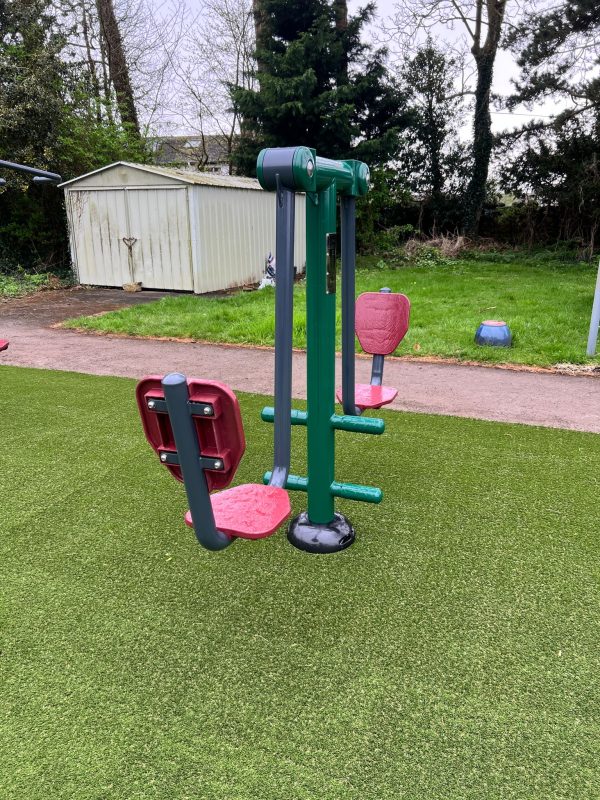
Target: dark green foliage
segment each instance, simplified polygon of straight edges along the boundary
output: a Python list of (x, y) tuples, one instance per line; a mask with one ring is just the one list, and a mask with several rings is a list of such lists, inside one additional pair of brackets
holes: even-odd
[(521, 71), (515, 94), (509, 99), (509, 106), (554, 98), (563, 109), (550, 124), (533, 123), (514, 136), (505, 137), (503, 150), (504, 168), (501, 172), (504, 188), (523, 200), (528, 199), (528, 210), (537, 206), (536, 238), (544, 234), (543, 218), (557, 220), (554, 238), (573, 239), (586, 246), (589, 254), (594, 253), (600, 217), (600, 80), (597, 74), (600, 58), (597, 51), (597, 43), (600, 32), (600, 8), (591, 0), (577, 0), (563, 3), (544, 14), (537, 13), (526, 18), (508, 39), (517, 55)]
[(243, 173), (254, 174), (257, 153), (263, 147), (303, 144), (313, 147), (322, 155), (339, 158), (354, 157), (368, 159), (372, 166), (385, 163), (397, 150), (396, 129), (399, 123), (399, 99), (397, 90), (386, 75), (383, 50), (375, 50), (361, 41), (361, 32), (375, 11), (371, 3), (340, 26), (335, 3), (319, 0), (292, 3), (287, 0), (263, 0), (260, 4), (262, 24), (257, 47), (258, 72), (257, 77), (259, 88), (255, 90), (232, 86), (232, 97), (243, 119), (242, 134), (236, 157), (238, 167)]
[[(51, 0), (30, 0), (26, 2), (3, 0), (0, 10), (0, 158), (54, 171), (67, 179), (120, 158), (139, 160), (144, 156), (140, 144), (112, 122), (99, 118), (97, 104), (90, 96), (86, 65), (73, 59), (67, 45), (68, 30), (62, 28), (53, 12)], [(33, 268), (63, 270), (68, 268), (67, 239), (62, 192), (51, 186), (35, 186), (23, 175), (7, 170), (1, 175), (7, 179), (7, 188), (0, 190), (0, 255), (3, 260)]]
[(544, 239), (574, 241), (587, 248), (590, 255), (594, 252), (598, 227), (600, 223), (600, 186), (599, 141), (582, 119), (573, 118), (551, 131), (529, 130), (523, 134), (518, 148), (511, 141), (504, 150), (507, 168), (501, 171), (503, 188), (518, 198), (529, 216), (530, 244)]

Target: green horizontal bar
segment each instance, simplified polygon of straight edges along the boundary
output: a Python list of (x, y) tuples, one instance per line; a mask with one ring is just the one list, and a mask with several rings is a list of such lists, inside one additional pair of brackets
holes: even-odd
[(384, 420), (377, 418), (361, 417), (350, 415), (337, 415), (335, 414), (330, 417), (332, 426), (336, 429), (353, 432), (379, 435), (383, 433), (385, 429), (385, 424)]
[(372, 503), (380, 503), (383, 498), (383, 493), (381, 489), (374, 487), (334, 481), (331, 485), (331, 491), (334, 496), (350, 500), (360, 501)]
[[(309, 478), (290, 474), (287, 479), (285, 488), (289, 490), (302, 491), (308, 491), (308, 479)], [(272, 472), (268, 470), (263, 477), (263, 484), (268, 484), (271, 478)]]
[(332, 180), (335, 180), (339, 188), (346, 189), (351, 189), (354, 182), (354, 173), (351, 164), (346, 161), (338, 161), (318, 156), (316, 160), (316, 166), (317, 188), (321, 189), (325, 188), (330, 184)]
[[(307, 425), (308, 417), (308, 413), (304, 411), (292, 409), (291, 414), (291, 419), (290, 421), (292, 425)], [(266, 422), (274, 422), (275, 411), (274, 407), (264, 407), (261, 413), (262, 420)]]
[[(383, 498), (383, 493), (381, 489), (374, 487), (348, 483), (334, 481), (331, 485), (331, 492), (333, 496), (350, 500), (374, 503), (380, 503)], [(285, 487), (287, 490), (302, 491), (308, 491), (308, 478), (289, 474)], [(263, 475), (263, 483), (268, 484), (273, 472), (269, 471)]]

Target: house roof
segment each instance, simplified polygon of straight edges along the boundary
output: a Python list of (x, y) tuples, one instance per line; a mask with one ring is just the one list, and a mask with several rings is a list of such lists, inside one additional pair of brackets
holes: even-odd
[(59, 185), (59, 187), (69, 186), (81, 180), (114, 168), (124, 166), (150, 173), (166, 176), (177, 180), (183, 183), (254, 190), (261, 190), (260, 184), (256, 179), (240, 176), (223, 175), (205, 172), (187, 170), (119, 161), (64, 182)]
[(229, 143), (227, 137), (220, 135), (208, 135), (204, 136), (190, 135), (188, 136), (154, 137), (151, 141), (154, 148), (156, 163), (160, 165), (167, 165), (174, 162), (191, 160), (200, 161), (206, 160), (206, 163), (211, 165), (228, 163), (229, 157), (228, 149)]

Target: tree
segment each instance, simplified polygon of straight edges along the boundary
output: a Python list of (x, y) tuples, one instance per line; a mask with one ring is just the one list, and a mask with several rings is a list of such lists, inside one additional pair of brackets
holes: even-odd
[(530, 230), (530, 241), (576, 241), (590, 258), (596, 249), (600, 220), (600, 144), (594, 130), (579, 117), (573, 117), (556, 129), (537, 130), (528, 128), (516, 139), (504, 141), (501, 153), (501, 187), (520, 201), (514, 212), (523, 210), (531, 221)]
[[(528, 14), (511, 33), (507, 41), (517, 56), (521, 72), (514, 95), (509, 100), (509, 107), (550, 98), (559, 99), (561, 110), (550, 126), (578, 117), (590, 120), (600, 118), (600, 80), (597, 69), (600, 64), (600, 8), (594, 0), (569, 0), (543, 14)], [(540, 124), (529, 127), (541, 128)]]
[(456, 61), (434, 46), (432, 38), (428, 38), (424, 46), (411, 58), (406, 58), (401, 74), (408, 112), (407, 123), (402, 133), (400, 161), (412, 192), (421, 199), (421, 218), (425, 211), (431, 214), (431, 226), (434, 232), (440, 224), (448, 224), (447, 214), (452, 206), (452, 221), (456, 224), (457, 199), (460, 193), (459, 175), (465, 164), (457, 134), (463, 116), (462, 99), (454, 90), (457, 66)]
[(255, 43), (251, 0), (205, 0), (201, 15), (190, 28), (176, 68), (176, 72), (183, 90), (178, 112), (188, 131), (197, 132), (200, 143), (200, 163), (208, 161), (207, 136), (216, 134), (226, 146), (230, 172), (233, 168), (233, 151), (241, 125), (239, 110), (231, 101), (230, 86), (237, 86), (250, 90), (255, 86), (254, 73), (256, 68), (254, 59)]
[(536, 205), (542, 213), (554, 218), (560, 239), (580, 238), (586, 242), (590, 255), (594, 252), (600, 220), (600, 81), (598, 77), (600, 33), (600, 8), (590, 0), (573, 0), (560, 4), (541, 14), (527, 14), (506, 40), (517, 56), (521, 72), (513, 96), (508, 99), (509, 108), (552, 98), (559, 110), (549, 122), (535, 121), (503, 137), (504, 159), (503, 186), (520, 198)]
[(418, 38), (419, 32), (431, 32), (441, 25), (447, 28), (459, 28), (473, 60), (475, 73), (474, 90), (465, 90), (474, 96), (473, 136), (469, 179), (465, 194), (463, 226), (465, 232), (472, 235), (478, 232), (486, 195), (486, 188), (494, 140), (492, 132), (490, 108), (495, 63), (506, 19), (508, 0), (417, 0), (398, 0), (394, 20), (395, 33)]
[(257, 85), (252, 88), (236, 85), (232, 87), (233, 102), (244, 122), (237, 160), (242, 171), (253, 174), (257, 152), (264, 146), (281, 146), (305, 143), (316, 148), (318, 152), (339, 157), (368, 155), (371, 161), (384, 163), (397, 146), (391, 131), (396, 128), (399, 111), (394, 86), (387, 81), (383, 50), (375, 50), (361, 41), (361, 32), (375, 11), (371, 3), (352, 17), (347, 14), (346, 3), (323, 0), (306, 0), (300, 4), (283, 0), (254, 0), (253, 12), (256, 35)]
[[(0, 0), (0, 158), (49, 169), (69, 178), (125, 156), (137, 161), (142, 155), (141, 148), (132, 146), (128, 133), (116, 124), (98, 119), (95, 105), (88, 94), (90, 87), (84, 61), (77, 61), (69, 44), (72, 31), (49, 0)], [(57, 264), (66, 260), (67, 241), (62, 194), (53, 187), (35, 186), (18, 173), (6, 172), (7, 186), (0, 191), (0, 240), (5, 261), (24, 263), (29, 266), (36, 262)]]
[(129, 127), (132, 132), (140, 137), (140, 127), (123, 41), (117, 20), (112, 0), (96, 0), (98, 16), (105, 45), (110, 77), (115, 90), (117, 104), (123, 124)]

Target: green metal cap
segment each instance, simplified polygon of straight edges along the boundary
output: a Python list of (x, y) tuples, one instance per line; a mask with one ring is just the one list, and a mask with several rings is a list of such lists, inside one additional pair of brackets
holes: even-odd
[(298, 147), (274, 148), (263, 149), (259, 154), (257, 161), (257, 177), (261, 186), (268, 190), (275, 190), (277, 186), (277, 176), (281, 187), (294, 191), (315, 191), (317, 187), (316, 180), (316, 156), (314, 151), (306, 147), (300, 146)]

